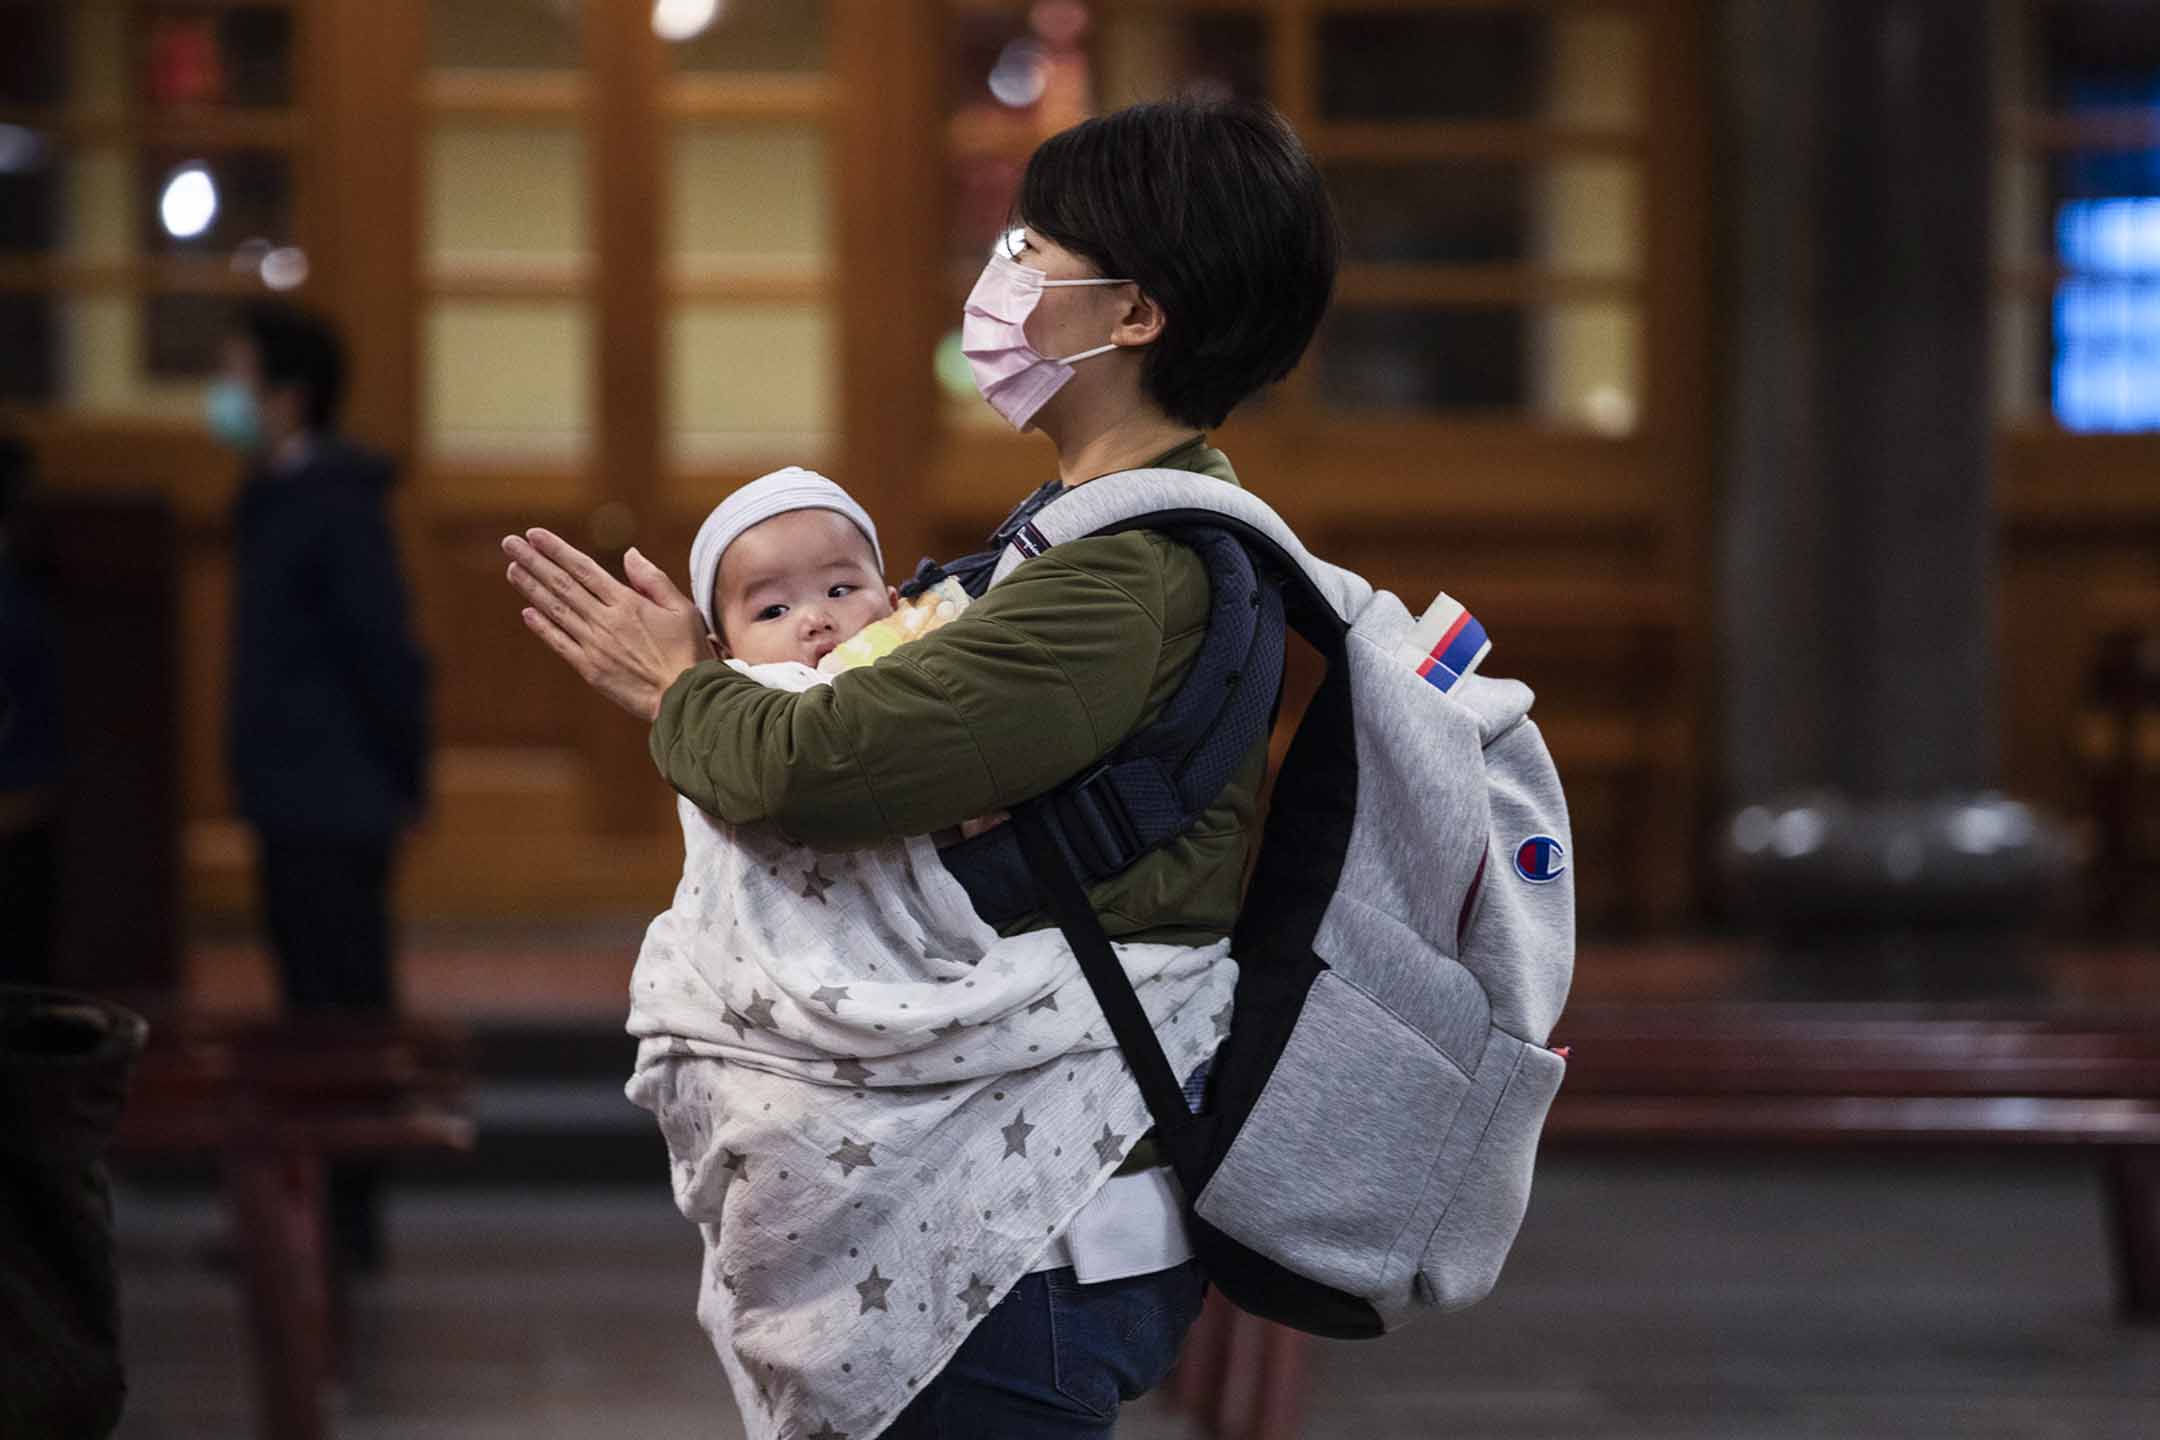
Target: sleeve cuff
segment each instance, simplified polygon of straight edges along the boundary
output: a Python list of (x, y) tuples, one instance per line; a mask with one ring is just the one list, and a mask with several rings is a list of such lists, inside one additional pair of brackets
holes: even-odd
[(745, 683), (755, 685), (753, 680), (719, 660), (700, 661), (682, 673), (664, 692), (650, 731), (648, 746), (650, 756), (663, 777), (672, 780), (667, 757), (675, 751), (682, 727), (684, 711), (691, 691), (706, 680), (715, 677), (732, 677)]

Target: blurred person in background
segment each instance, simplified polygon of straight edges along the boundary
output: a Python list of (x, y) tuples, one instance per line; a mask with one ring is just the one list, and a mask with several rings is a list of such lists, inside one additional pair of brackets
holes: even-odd
[(14, 523), (32, 478), (33, 458), (28, 446), (13, 437), (0, 437), (0, 983), (39, 984), (50, 983), (58, 865), (56, 793), (62, 766), (59, 652), (56, 620), (14, 534)]
[[(285, 1002), (290, 1011), (380, 1013), (393, 1009), (391, 886), (398, 837), (424, 812), (428, 748), (428, 664), (416, 641), (387, 507), (396, 472), (392, 460), (338, 435), (347, 368), (344, 345), (324, 319), (285, 305), (264, 303), (245, 310), (226, 342), (222, 374), (208, 397), (212, 433), (244, 457), (248, 472), (235, 511), (235, 587), (229, 743), (240, 813), (257, 833), (261, 901)], [(341, 1259), (361, 1271), (380, 1265), (380, 1216), (373, 1168), (342, 1167), (330, 1177), (331, 1237)]]

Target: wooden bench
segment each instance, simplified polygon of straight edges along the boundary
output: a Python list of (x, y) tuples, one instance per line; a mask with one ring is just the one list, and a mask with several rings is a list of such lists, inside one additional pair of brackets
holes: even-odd
[[(1919, 1005), (1785, 1005), (1711, 1002), (1571, 1006), (1553, 1038), (1571, 1051), (1568, 1076), (1546, 1124), (1545, 1142), (1666, 1145), (2055, 1147), (2087, 1150), (2097, 1158), (2105, 1189), (2120, 1315), (2129, 1322), (2160, 1323), (2160, 1011), (2044, 1014)], [(1305, 1336), (1240, 1315), (1213, 1295), (1170, 1384), (1171, 1400), (1206, 1434), (1225, 1440), (1285, 1440), (1297, 1434), (1304, 1406)]]
[(2109, 1209), (2119, 1307), (2126, 1321), (2160, 1323), (2160, 1014), (2033, 1014), (1962, 1007), (1716, 1004), (1691, 1006), (1590, 1006), (1569, 1012), (1557, 1034), (1573, 1051), (1567, 1082), (1547, 1124), (1547, 1140), (1772, 1145), (2035, 1146), (2087, 1149), (2100, 1163)]
[(338, 1278), (324, 1231), (324, 1173), (328, 1160), (415, 1151), (470, 1149), (475, 1131), (464, 1111), (466, 1043), (458, 1027), (396, 1019), (302, 1017), (270, 1023), (218, 1024), (170, 1016), (152, 1020), (150, 1044), (138, 1066), (115, 1146), (117, 1161), (132, 1153), (211, 1152), (218, 1156), (256, 1356), (259, 1434), (270, 1440), (316, 1440), (329, 1434), (323, 1397), (338, 1357)]

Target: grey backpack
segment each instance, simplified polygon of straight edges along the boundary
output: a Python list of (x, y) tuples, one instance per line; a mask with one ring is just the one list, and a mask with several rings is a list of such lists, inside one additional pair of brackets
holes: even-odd
[[(1546, 1048), (1573, 973), (1574, 911), (1566, 804), (1523, 685), (1476, 674), (1483, 632), (1450, 601), (1422, 624), (1395, 596), (1311, 555), (1269, 506), (1236, 487), (1179, 470), (1134, 470), (1037, 498), (996, 534), (1001, 553), (975, 557), (978, 587), (1065, 540), (1144, 527), (1176, 537), (1202, 554), (1213, 586), (1209, 630), (1191, 672), (1155, 723), (1096, 766), (946, 859), (989, 920), (1046, 906), (1072, 944), (1150, 1106), (1159, 1140), (1189, 1198), (1188, 1230), (1211, 1281), (1244, 1310), (1337, 1339), (1379, 1335), (1423, 1311), (1470, 1305), (1492, 1288), (1526, 1208), (1538, 1135), (1564, 1072), (1564, 1053)], [(1286, 623), (1319, 651), (1328, 669), (1278, 773), (1254, 877), (1231, 942), (1239, 973), (1231, 1025), (1209, 1073), (1206, 1105), (1193, 1113), (1086, 898), (1085, 885), (1122, 869), (1196, 820), (1274, 717)]]

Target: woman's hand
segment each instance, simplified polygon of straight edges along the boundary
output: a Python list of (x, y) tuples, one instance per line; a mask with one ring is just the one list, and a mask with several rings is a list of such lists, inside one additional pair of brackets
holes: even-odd
[(662, 694), (689, 668), (710, 656), (706, 625), (691, 601), (634, 548), (625, 554), (626, 587), (587, 555), (545, 529), (531, 529), (522, 536), (505, 536), (501, 546), (511, 562), (507, 579), (530, 604), (521, 612), (525, 625), (606, 698), (648, 723), (657, 717)]

